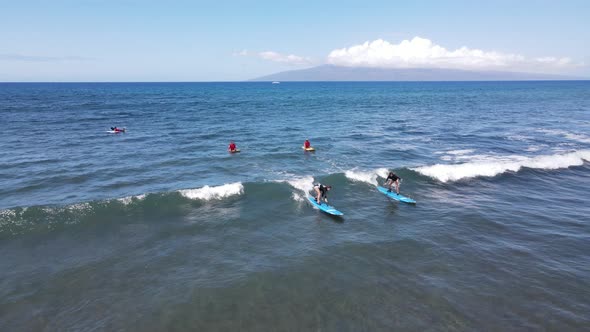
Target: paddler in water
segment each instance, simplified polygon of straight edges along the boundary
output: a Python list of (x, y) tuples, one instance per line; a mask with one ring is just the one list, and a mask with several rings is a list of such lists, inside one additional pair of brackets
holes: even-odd
[(307, 149), (311, 147), (311, 145), (309, 141), (309, 139), (306, 139), (303, 146), (304, 146), (305, 149)]
[(392, 187), (395, 183), (396, 192), (399, 196), (399, 189), (400, 177), (399, 177), (393, 172), (389, 172), (389, 174), (384, 185), (386, 187), (388, 187), (388, 192), (392, 192)]
[(327, 193), (329, 191), (333, 188), (329, 185), (325, 186), (320, 183), (314, 185), (314, 189), (316, 193), (316, 202), (321, 205), (321, 199), (323, 198), (326, 204), (328, 204)]
[(231, 141), (228, 147), (228, 151), (231, 152), (236, 152), (237, 148), (236, 149), (236, 144), (232, 141)]

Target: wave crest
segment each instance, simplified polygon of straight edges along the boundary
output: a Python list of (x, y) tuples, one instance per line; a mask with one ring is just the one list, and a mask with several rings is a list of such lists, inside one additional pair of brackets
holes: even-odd
[(305, 195), (313, 189), (314, 178), (311, 176), (306, 176), (302, 177), (297, 177), (290, 180), (278, 180), (277, 182), (284, 182), (301, 192), (294, 192), (291, 197), (296, 201), (300, 201), (300, 202), (305, 200)]
[(205, 186), (201, 188), (195, 189), (186, 189), (177, 191), (182, 195), (187, 198), (192, 199), (204, 200), (206, 201), (216, 199), (221, 199), (232, 196), (237, 195), (243, 194), (244, 190), (242, 183), (238, 182), (234, 183), (226, 184), (219, 186)]
[(143, 200), (146, 196), (146, 194), (142, 194), (140, 195), (130, 196), (119, 198), (116, 200), (118, 201), (124, 205), (128, 205), (133, 203), (135, 201), (139, 201)]
[(546, 155), (533, 157), (517, 156), (478, 156), (476, 160), (460, 164), (439, 164), (414, 168), (412, 170), (416, 171), (423, 175), (433, 178), (442, 182), (454, 181), (482, 176), (491, 177), (509, 171), (517, 172), (524, 167), (536, 169), (557, 169), (583, 165), (584, 161), (590, 161), (590, 150), (581, 150), (564, 154)]
[(386, 178), (389, 170), (385, 168), (380, 168), (370, 171), (366, 171), (348, 170), (344, 173), (347, 178), (353, 181), (362, 182), (368, 183), (376, 186), (378, 185), (377, 178), (379, 177)]

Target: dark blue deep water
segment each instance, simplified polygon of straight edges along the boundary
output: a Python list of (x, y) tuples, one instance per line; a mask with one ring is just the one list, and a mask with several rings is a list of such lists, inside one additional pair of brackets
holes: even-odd
[[(124, 330), (128, 331), (219, 330), (320, 330), (324, 331), (423, 330), (495, 331), (546, 330), (563, 331), (588, 330), (590, 322), (590, 82), (362, 83), (248, 83), (0, 84), (0, 331)], [(345, 214), (343, 218), (333, 218), (313, 208), (304, 197), (315, 181), (333, 185), (329, 202)], [(375, 189), (390, 169), (402, 177), (401, 192), (417, 201), (416, 206), (391, 201)], [(317, 152), (304, 152), (300, 147), (308, 137)], [(225, 150), (232, 139), (242, 151), (231, 155)], [(111, 126), (126, 127), (126, 133), (107, 133)]]

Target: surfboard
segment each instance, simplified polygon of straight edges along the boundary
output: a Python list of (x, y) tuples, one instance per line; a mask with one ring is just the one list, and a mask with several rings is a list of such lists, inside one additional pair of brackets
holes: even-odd
[(126, 129), (126, 127), (122, 127), (124, 128), (117, 128), (117, 130), (108, 130), (105, 132), (110, 133), (125, 133)]
[(316, 201), (312, 196), (308, 196), (308, 199), (314, 206), (327, 213), (336, 216), (341, 216), (344, 214), (333, 207), (325, 203), (319, 204)]
[(231, 153), (237, 153), (241, 152), (240, 149), (236, 149), (232, 151), (228, 151)]
[(378, 190), (382, 193), (391, 198), (398, 201), (404, 202), (410, 204), (416, 204), (416, 201), (412, 199), (396, 193), (395, 191), (389, 192), (388, 193), (388, 189), (380, 186), (377, 186)]
[(306, 148), (302, 146), (302, 150), (303, 149), (306, 151), (311, 152), (315, 151), (315, 148), (312, 147)]

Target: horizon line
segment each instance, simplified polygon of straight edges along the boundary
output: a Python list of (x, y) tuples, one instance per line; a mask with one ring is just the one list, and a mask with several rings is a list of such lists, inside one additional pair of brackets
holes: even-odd
[(114, 84), (119, 83), (123, 84), (136, 83), (222, 83), (267, 83), (271, 82), (290, 83), (314, 83), (318, 82), (329, 83), (341, 83), (362, 82), (369, 83), (373, 82), (392, 83), (405, 83), (450, 82), (556, 82), (573, 81), (577, 82), (582, 81), (590, 81), (590, 78), (565, 78), (563, 79), (539, 79), (489, 80), (277, 80), (263, 80), (251, 79), (247, 80), (225, 81), (222, 80), (218, 81), (0, 81), (0, 84), (72, 84), (77, 83), (81, 84), (85, 83), (90, 84)]

